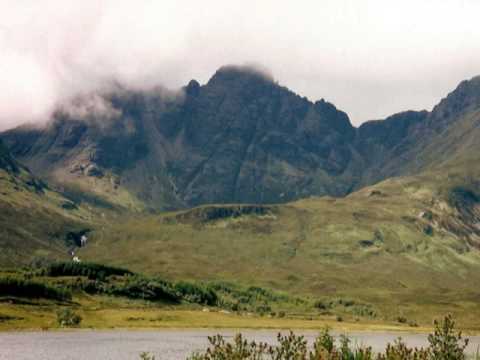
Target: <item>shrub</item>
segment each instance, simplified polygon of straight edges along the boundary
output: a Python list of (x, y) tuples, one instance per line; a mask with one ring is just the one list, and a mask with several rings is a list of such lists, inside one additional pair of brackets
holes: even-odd
[(271, 301), (275, 302), (280, 301), (285, 301), (289, 299), (286, 295), (272, 291), (272, 290), (259, 287), (251, 286), (246, 291), (246, 295), (250, 298), (256, 300)]
[[(239, 285), (226, 282), (210, 282), (207, 287), (215, 292), (217, 296), (217, 306), (229, 309), (235, 311), (243, 311), (256, 312), (264, 303), (271, 308), (273, 303), (288, 302), (297, 305), (303, 305), (308, 304), (306, 300), (298, 298), (292, 298), (285, 294), (268, 289), (255, 286), (244, 288)], [(271, 312), (271, 309), (264, 309), (263, 312), (267, 313)]]
[(437, 360), (463, 359), (465, 358), (464, 351), (468, 344), (468, 339), (463, 339), (461, 332), (454, 331), (455, 323), (451, 315), (447, 315), (442, 322), (434, 321), (434, 333), (429, 335), (428, 340), (430, 345), (430, 349), (434, 359)]
[(392, 344), (388, 344), (386, 349), (385, 354), (381, 354), (377, 356), (377, 360), (425, 360), (429, 359), (433, 360), (430, 355), (429, 349), (416, 349), (408, 348), (401, 338), (399, 338)]
[(13, 277), (0, 278), (0, 296), (13, 296), (29, 298), (40, 298), (58, 300), (62, 301), (71, 299), (71, 293), (64, 289), (59, 289), (44, 283)]
[(14, 320), (20, 320), (24, 319), (22, 317), (18, 317), (14, 316), (6, 315), (0, 313), (0, 323), (3, 322)]
[(350, 339), (345, 335), (340, 337), (340, 347), (336, 346), (333, 337), (330, 333), (328, 328), (324, 329), (316, 339), (310, 351), (307, 342), (303, 336), (298, 336), (291, 332), (288, 336), (277, 335), (277, 345), (270, 346), (264, 343), (249, 342), (243, 338), (241, 334), (236, 335), (233, 342), (229, 343), (220, 335), (209, 337), (210, 346), (203, 354), (197, 353), (192, 355), (188, 360), (259, 360), (263, 359), (282, 360), (417, 360), (465, 360), (464, 350), (467, 344), (466, 340), (462, 339), (461, 334), (454, 331), (454, 323), (450, 315), (441, 322), (435, 322), (435, 332), (429, 336), (430, 346), (426, 349), (410, 348), (399, 338), (392, 344), (388, 344), (384, 353), (374, 356), (370, 347), (362, 347), (352, 348)]
[(272, 311), (271, 307), (268, 304), (264, 303), (266, 304), (262, 304), (256, 307), (255, 311), (261, 315), (262, 316), (267, 313), (271, 312)]
[(70, 309), (68, 308), (64, 308), (66, 309), (59, 310), (57, 313), (57, 320), (58, 324), (62, 327), (72, 327), (80, 325), (80, 324), (82, 320), (81, 316), (77, 314)]
[(106, 289), (106, 292), (111, 295), (120, 296), (136, 299), (143, 299), (153, 301), (164, 301), (176, 303), (180, 301), (180, 297), (172, 286), (172, 284), (162, 280), (154, 279), (136, 275), (138, 276), (129, 276), (125, 283), (114, 285)]
[(133, 273), (126, 269), (114, 267), (93, 263), (87, 263), (59, 262), (48, 265), (43, 272), (44, 275), (53, 277), (64, 276), (86, 276), (91, 279), (103, 280), (107, 277), (113, 275), (123, 276), (128, 275), (133, 275)]
[(321, 300), (317, 300), (316, 302), (315, 300), (314, 307), (320, 310), (324, 310), (328, 309), (329, 306), (322, 301)]
[(143, 360), (155, 360), (155, 356), (151, 355), (149, 354), (151, 353), (146, 352), (142, 352), (140, 355), (140, 359)]
[(354, 359), (354, 354), (350, 347), (351, 340), (349, 339), (347, 335), (342, 334), (341, 336), (340, 334), (340, 348), (341, 358), (346, 360), (353, 359)]
[(355, 315), (364, 317), (375, 318), (377, 315), (376, 311), (368, 304), (356, 304), (350, 308), (350, 312)]
[(188, 302), (201, 304), (213, 306), (217, 304), (218, 300), (218, 297), (215, 291), (210, 287), (203, 286), (188, 282), (179, 282), (175, 284), (175, 290)]
[(332, 335), (330, 333), (330, 329), (327, 327), (325, 327), (315, 341), (314, 346), (314, 347), (318, 349), (319, 348), (325, 349), (329, 353), (333, 351), (334, 345), (334, 339)]

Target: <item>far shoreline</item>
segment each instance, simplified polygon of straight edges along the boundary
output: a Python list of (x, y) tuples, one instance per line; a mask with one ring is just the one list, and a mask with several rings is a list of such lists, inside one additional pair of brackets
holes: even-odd
[[(345, 323), (344, 326), (333, 326), (329, 323), (324, 323), (323, 325), (315, 326), (284, 327), (268, 326), (249, 326), (245, 327), (227, 326), (172, 326), (130, 327), (71, 327), (67, 328), (55, 327), (30, 327), (21, 328), (17, 327), (6, 328), (0, 328), (0, 334), (11, 333), (35, 333), (48, 332), (61, 333), (84, 332), (167, 332), (171, 331), (180, 332), (188, 332), (192, 331), (205, 332), (227, 331), (232, 333), (257, 331), (260, 332), (286, 332), (291, 331), (299, 333), (316, 333), (327, 327), (336, 335), (353, 333), (364, 334), (392, 334), (425, 335), (430, 333), (434, 327), (420, 327), (416, 328), (388, 325), (383, 325), (373, 326), (369, 324), (362, 325), (357, 323)], [(465, 329), (461, 329), (462, 333), (467, 336), (480, 336), (480, 331)]]

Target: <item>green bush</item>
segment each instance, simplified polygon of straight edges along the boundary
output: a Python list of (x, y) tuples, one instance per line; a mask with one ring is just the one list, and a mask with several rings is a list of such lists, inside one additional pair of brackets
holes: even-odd
[(82, 320), (81, 316), (77, 314), (70, 309), (68, 308), (64, 308), (66, 309), (62, 309), (57, 312), (57, 320), (58, 324), (62, 327), (72, 327), (80, 325), (80, 324)]
[(146, 352), (142, 352), (140, 355), (140, 359), (143, 360), (155, 360), (155, 356), (151, 355), (149, 354), (151, 353)]
[[(392, 344), (388, 344), (384, 354), (380, 354), (377, 356), (377, 360), (435, 360), (435, 358), (432, 358), (429, 350), (424, 348), (419, 349), (415, 348), (415, 349), (410, 348), (403, 342), (401, 338), (399, 338)], [(453, 360), (457, 358), (452, 358)]]
[(435, 360), (465, 359), (464, 351), (468, 344), (468, 339), (463, 339), (461, 332), (455, 332), (455, 323), (451, 315), (448, 315), (442, 322), (434, 321), (435, 326), (434, 333), (429, 335), (428, 339), (430, 344), (429, 348), (432, 355)]
[(266, 303), (258, 305), (255, 309), (255, 311), (262, 316), (272, 311), (271, 307)]
[(171, 283), (161, 280), (135, 275), (137, 276), (129, 276), (124, 283), (107, 287), (105, 291), (110, 295), (119, 296), (123, 296), (135, 299), (143, 299), (151, 301), (164, 301), (177, 303), (181, 300), (181, 296), (177, 292)]
[(316, 302), (315, 300), (314, 307), (320, 310), (327, 310), (330, 306), (326, 304), (321, 300), (317, 300)]
[(351, 347), (351, 340), (345, 335), (340, 336), (340, 346), (336, 346), (334, 339), (327, 328), (323, 330), (310, 348), (304, 336), (298, 336), (291, 332), (286, 336), (278, 335), (276, 345), (270, 345), (263, 343), (249, 342), (243, 338), (241, 334), (236, 335), (233, 342), (228, 342), (220, 335), (209, 337), (210, 347), (203, 353), (195, 353), (188, 360), (259, 360), (263, 359), (282, 360), (464, 360), (467, 341), (461, 337), (461, 333), (455, 332), (453, 318), (448, 316), (441, 322), (435, 322), (435, 332), (429, 336), (429, 348), (410, 348), (399, 338), (392, 344), (388, 344), (384, 353), (374, 355), (370, 347)]
[(0, 278), (0, 296), (12, 296), (30, 298), (43, 298), (63, 301), (71, 299), (71, 294), (68, 290), (56, 288), (47, 284), (21, 278), (9, 277)]
[(272, 307), (280, 308), (287, 303), (295, 304), (296, 306), (309, 304), (303, 299), (297, 298), (293, 298), (285, 294), (268, 289), (256, 286), (252, 286), (245, 288), (239, 285), (226, 282), (212, 282), (208, 284), (208, 288), (214, 290), (218, 296), (217, 306), (229, 309), (233, 311), (244, 311), (266, 313), (272, 312)]
[(218, 299), (217, 293), (213, 289), (212, 287), (203, 286), (188, 282), (179, 282), (175, 284), (175, 290), (181, 295), (183, 299), (189, 302), (213, 306), (217, 305)]
[(107, 277), (113, 275), (122, 276), (134, 274), (130, 271), (122, 268), (113, 267), (94, 263), (57, 262), (49, 265), (43, 270), (43, 275), (55, 277), (62, 276), (85, 276), (91, 279), (103, 280)]

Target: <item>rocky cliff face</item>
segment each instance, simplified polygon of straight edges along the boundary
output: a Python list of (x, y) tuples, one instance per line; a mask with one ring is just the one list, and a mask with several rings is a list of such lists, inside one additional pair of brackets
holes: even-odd
[(192, 80), (184, 89), (183, 94), (173, 96), (161, 91), (138, 93), (121, 90), (102, 96), (101, 101), (108, 104), (105, 108), (114, 109), (114, 116), (108, 119), (103, 112), (91, 111), (82, 119), (69, 108), (59, 110), (51, 124), (42, 130), (23, 127), (6, 132), (3, 137), (15, 155), (35, 170), (51, 180), (69, 183), (81, 181), (82, 177), (96, 177), (117, 186), (122, 186), (153, 207), (182, 207), (208, 203), (245, 202), (260, 203), (283, 202), (311, 195), (345, 195), (351, 187), (352, 161), (357, 155), (353, 145), (355, 131), (346, 115), (324, 100), (313, 103), (278, 85), (262, 74), (246, 68), (226, 67), (220, 69), (204, 87)]
[(357, 129), (352, 126), (347, 115), (323, 99), (314, 103), (277, 84), (270, 78), (252, 69), (232, 66), (220, 68), (204, 86), (193, 80), (178, 95), (163, 91), (136, 92), (119, 89), (108, 94), (83, 97), (59, 109), (51, 123), (43, 129), (22, 127), (5, 132), (2, 137), (15, 156), (41, 175), (63, 186), (78, 184), (90, 179), (91, 190), (111, 196), (123, 197), (119, 189), (125, 190), (154, 209), (187, 207), (207, 203), (273, 203), (289, 201), (313, 195), (342, 196), (362, 186), (376, 182), (390, 176), (419, 171), (429, 164), (428, 160), (418, 163), (417, 153), (425, 150), (429, 139), (444, 131), (462, 114), (478, 108), (480, 93), (477, 88), (478, 79), (463, 83), (430, 113), (410, 111), (394, 115), (382, 121), (367, 122)]
[(11, 156), (7, 148), (4, 146), (2, 141), (0, 139), (0, 169), (2, 169), (10, 173), (14, 172), (12, 173), (18, 172), (19, 168), (17, 163), (16, 162)]
[(355, 133), (346, 114), (324, 101), (313, 103), (272, 82), (261, 74), (236, 68), (221, 68), (205, 86), (199, 87), (193, 82), (187, 87), (185, 101), (180, 106), (168, 109), (165, 115), (156, 119), (157, 129), (173, 144), (178, 144), (178, 151), (172, 153), (167, 162), (167, 169), (174, 179), (181, 197), (189, 204), (220, 202), (281, 202), (305, 196), (313, 193), (341, 195), (349, 191), (346, 183), (315, 184), (315, 177), (321, 172), (332, 178), (340, 177), (346, 172), (354, 154), (351, 144)]

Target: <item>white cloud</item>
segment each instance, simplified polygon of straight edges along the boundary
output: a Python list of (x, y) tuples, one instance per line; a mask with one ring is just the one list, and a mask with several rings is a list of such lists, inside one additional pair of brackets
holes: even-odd
[(480, 73), (480, 29), (477, 25), (480, 3), (475, 0), (414, 1), (374, 0), (304, 0), (292, 1), (252, 0), (232, 1), (210, 0), (199, 1), (175, 0), (81, 0), (0, 0), (0, 129), (25, 121), (45, 119), (56, 104), (73, 95), (104, 87), (114, 80), (128, 86), (146, 88), (160, 84), (173, 88), (181, 87), (193, 77), (204, 83), (219, 66), (231, 63), (258, 63), (268, 68), (280, 83), (313, 100), (324, 97), (349, 113), (354, 123), (411, 108), (430, 108), (461, 80)]

